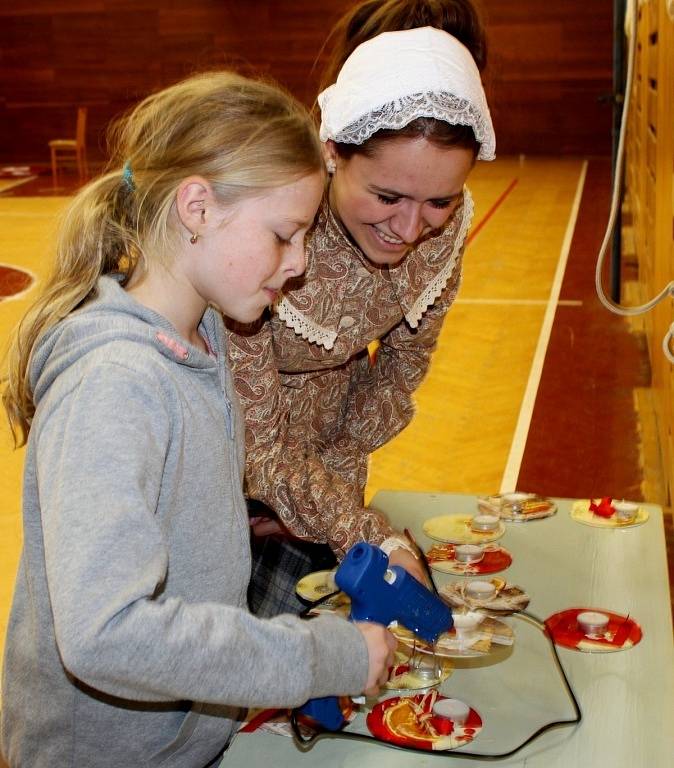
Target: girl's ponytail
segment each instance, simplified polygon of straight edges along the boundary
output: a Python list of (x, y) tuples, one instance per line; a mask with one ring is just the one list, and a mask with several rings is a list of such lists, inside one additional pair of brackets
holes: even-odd
[(123, 283), (150, 258), (169, 264), (181, 235), (174, 216), (175, 194), (182, 180), (194, 174), (209, 182), (222, 207), (312, 173), (324, 171), (321, 147), (311, 116), (299, 102), (273, 84), (252, 80), (228, 71), (199, 74), (147, 97), (110, 130), (111, 159), (107, 172), (84, 187), (73, 199), (60, 224), (53, 272), (13, 335), (7, 358), (8, 369), (2, 398), (17, 445), (25, 444), (35, 409), (29, 378), (30, 356), (42, 335), (95, 294), (99, 277), (107, 273), (121, 273)]

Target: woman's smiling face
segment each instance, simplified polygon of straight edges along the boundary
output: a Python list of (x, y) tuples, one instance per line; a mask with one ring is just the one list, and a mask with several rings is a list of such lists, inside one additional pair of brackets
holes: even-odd
[(378, 265), (394, 265), (401, 261), (407, 252), (445, 224), (461, 199), (464, 184), (474, 163), (474, 153), (469, 149), (460, 147), (442, 148), (430, 143), (427, 139), (402, 137), (379, 143), (370, 156), (358, 153), (347, 159), (338, 156), (334, 143), (329, 141), (325, 146), (327, 156), (335, 162), (336, 168), (330, 186), (330, 204), (332, 210), (356, 244), (370, 261)]

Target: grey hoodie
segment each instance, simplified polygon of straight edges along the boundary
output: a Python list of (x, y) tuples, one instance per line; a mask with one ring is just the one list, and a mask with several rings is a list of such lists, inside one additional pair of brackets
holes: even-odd
[[(367, 676), (367, 648), (358, 629), (336, 616), (303, 621), (289, 615), (261, 621), (245, 609), (250, 568), (249, 529), (243, 494), (243, 424), (223, 352), (215, 360), (184, 341), (167, 320), (136, 302), (109, 276), (100, 280), (98, 297), (68, 317), (45, 336), (34, 353), (30, 373), (37, 408), (28, 443), (23, 492), (24, 541), (7, 636), (2, 685), (2, 748), (11, 768), (135, 768), (142, 766), (202, 768), (224, 748), (237, 726), (241, 706), (297, 706), (313, 696), (359, 693)], [(224, 350), (223, 324), (217, 313), (208, 309), (200, 326), (212, 349)]]

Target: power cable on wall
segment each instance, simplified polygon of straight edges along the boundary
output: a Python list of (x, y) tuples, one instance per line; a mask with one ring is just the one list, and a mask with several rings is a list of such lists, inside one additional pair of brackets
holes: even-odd
[[(642, 314), (650, 310), (667, 296), (674, 297), (674, 280), (670, 282), (656, 297), (641, 306), (625, 307), (612, 301), (604, 292), (602, 284), (602, 274), (605, 255), (613, 233), (620, 204), (622, 175), (624, 162), (626, 129), (631, 100), (636, 44), (636, 27), (637, 23), (636, 0), (627, 0), (626, 34), (628, 38), (627, 72), (623, 108), (621, 119), (610, 210), (606, 231), (598, 255), (595, 273), (595, 284), (598, 298), (605, 307), (616, 314), (627, 316)], [(662, 342), (663, 352), (670, 362), (674, 363), (674, 352), (672, 346), (674, 339), (674, 323), (672, 323)], [(670, 3), (669, 11), (674, 3)]]

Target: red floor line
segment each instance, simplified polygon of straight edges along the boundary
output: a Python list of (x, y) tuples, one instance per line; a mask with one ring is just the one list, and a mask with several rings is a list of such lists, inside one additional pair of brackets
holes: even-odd
[(468, 245), (485, 225), (509, 195), (520, 179), (514, 178), (509, 185), (497, 199), (485, 215), (471, 231), (466, 240), (466, 245)]
[(639, 457), (639, 431), (633, 398), (634, 387), (650, 387), (650, 372), (646, 348), (641, 336), (631, 333), (628, 321), (605, 310), (597, 299), (594, 286), (595, 259), (603, 236), (610, 198), (611, 158), (593, 158), (589, 164), (585, 185), (559, 299), (573, 298), (583, 301), (581, 306), (559, 305), (556, 310), (519, 474), (518, 488), (560, 497), (589, 498), (605, 496), (641, 500), (643, 475)]

